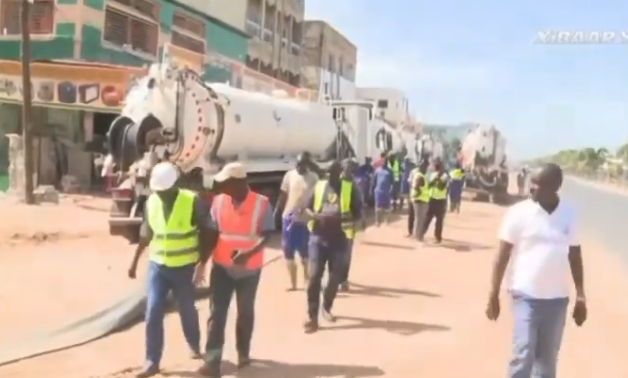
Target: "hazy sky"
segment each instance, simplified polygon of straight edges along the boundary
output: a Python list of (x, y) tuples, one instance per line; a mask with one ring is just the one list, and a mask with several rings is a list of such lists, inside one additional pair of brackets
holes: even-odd
[(605, 31), (628, 32), (628, 2), (619, 0), (519, 1), (477, 0), (473, 1), (447, 0), (432, 1), (418, 0), (306, 0), (306, 18), (327, 20), (358, 46), (358, 85), (396, 87), (405, 91), (418, 118), (427, 123), (458, 123), (472, 121), (495, 123), (507, 134), (512, 153), (517, 159), (551, 152), (559, 148), (604, 145), (614, 148), (628, 140), (628, 43), (593, 44), (541, 44), (535, 42), (538, 32), (552, 30)]

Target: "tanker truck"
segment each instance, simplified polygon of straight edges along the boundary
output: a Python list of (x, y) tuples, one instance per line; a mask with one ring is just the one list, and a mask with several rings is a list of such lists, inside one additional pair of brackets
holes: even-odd
[(313, 103), (288, 98), (285, 93), (265, 94), (244, 91), (221, 83), (205, 83), (196, 72), (161, 63), (150, 65), (147, 75), (139, 79), (126, 95), (122, 112), (112, 123), (107, 135), (107, 153), (103, 173), (117, 178), (111, 190), (112, 204), (109, 220), (110, 234), (123, 236), (131, 242), (136, 242), (143, 215), (144, 204), (150, 192), (147, 184), (151, 168), (160, 161), (171, 161), (179, 167), (183, 176), (196, 172), (202, 174), (204, 187), (211, 191), (214, 175), (228, 162), (239, 161), (247, 166), (249, 183), (253, 189), (267, 196), (274, 204), (278, 196), (280, 184), (285, 173), (294, 167), (297, 155), (305, 151), (309, 152), (316, 163), (324, 169), (336, 159), (355, 158), (378, 155), (377, 146), (384, 148), (396, 148), (377, 142), (378, 126), (367, 108), (343, 104)]
[(465, 190), (476, 194), (477, 199), (483, 201), (490, 201), (494, 203), (503, 203), (507, 200), (508, 194), (509, 175), (507, 163), (506, 148), (506, 140), (502, 133), (494, 126), (490, 125), (479, 124), (472, 126), (462, 143), (459, 159), (466, 173), (466, 179)]

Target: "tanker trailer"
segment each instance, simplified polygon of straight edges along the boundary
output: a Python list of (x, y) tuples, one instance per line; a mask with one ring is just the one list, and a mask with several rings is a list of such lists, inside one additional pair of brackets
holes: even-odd
[(462, 144), (460, 159), (466, 174), (466, 181), (465, 190), (476, 193), (477, 199), (497, 203), (502, 203), (509, 197), (507, 192), (509, 180), (506, 151), (506, 140), (499, 130), (493, 126), (487, 125), (474, 125), (469, 131)]
[(341, 125), (334, 120), (331, 107), (323, 104), (306, 102), (287, 98), (284, 94), (269, 95), (244, 91), (224, 84), (207, 84), (193, 71), (160, 64), (153, 64), (145, 77), (139, 79), (127, 94), (121, 115), (114, 120), (107, 135), (109, 171), (115, 170), (119, 183), (111, 190), (113, 199), (109, 222), (111, 234), (125, 236), (131, 243), (136, 240), (142, 219), (144, 202), (150, 193), (147, 184), (151, 168), (159, 161), (171, 161), (179, 167), (183, 177), (192, 172), (202, 175), (205, 189), (211, 189), (214, 175), (228, 162), (239, 161), (247, 166), (250, 184), (253, 189), (268, 196), (272, 202), (276, 200), (283, 175), (294, 166), (298, 154), (307, 151), (322, 168), (334, 160), (354, 156)]

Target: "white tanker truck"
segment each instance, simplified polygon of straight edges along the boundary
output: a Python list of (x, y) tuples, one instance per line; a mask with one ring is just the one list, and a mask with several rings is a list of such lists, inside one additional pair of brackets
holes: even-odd
[(465, 190), (475, 192), (480, 200), (490, 200), (495, 203), (501, 203), (506, 200), (508, 193), (509, 176), (506, 152), (506, 140), (502, 133), (494, 126), (481, 124), (472, 126), (463, 142), (459, 158), (466, 173), (466, 183)]
[(211, 189), (214, 175), (228, 162), (241, 161), (248, 167), (250, 183), (254, 189), (268, 196), (272, 201), (276, 200), (283, 175), (294, 166), (298, 154), (307, 151), (323, 169), (336, 159), (355, 158), (361, 161), (367, 156), (375, 158), (383, 151), (404, 152), (404, 144), (397, 133), (372, 115), (371, 104), (365, 102), (343, 103), (314, 103), (287, 98), (284, 92), (271, 95), (244, 91), (224, 84), (207, 84), (193, 71), (164, 64), (153, 64), (145, 77), (141, 78), (128, 93), (122, 113), (114, 120), (107, 135), (107, 154), (103, 171), (118, 177), (118, 183), (111, 189), (113, 201), (109, 219), (110, 234), (123, 236), (132, 242), (136, 241), (143, 214), (144, 203), (150, 192), (147, 187), (150, 170), (158, 161), (171, 161), (179, 167), (184, 175), (201, 170), (205, 188)]

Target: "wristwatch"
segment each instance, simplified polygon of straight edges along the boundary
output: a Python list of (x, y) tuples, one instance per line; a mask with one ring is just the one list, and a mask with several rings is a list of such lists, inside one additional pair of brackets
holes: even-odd
[(576, 297), (576, 302), (586, 302), (586, 297), (584, 295), (580, 295)]

